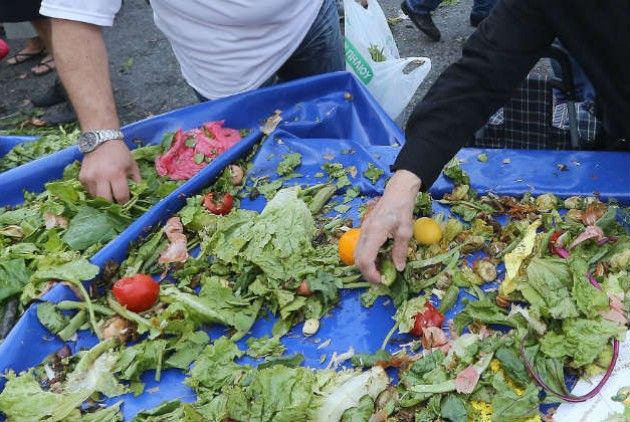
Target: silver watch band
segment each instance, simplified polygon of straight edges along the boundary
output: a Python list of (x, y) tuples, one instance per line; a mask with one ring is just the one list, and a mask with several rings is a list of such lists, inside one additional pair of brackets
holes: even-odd
[(103, 130), (94, 130), (85, 132), (80, 135), (78, 141), (78, 149), (84, 154), (91, 152), (97, 148), (97, 147), (105, 142), (113, 140), (123, 139), (124, 137), (123, 133), (117, 129), (107, 129)]
[(99, 144), (106, 141), (113, 140), (121, 139), (121, 141), (124, 137), (123, 133), (120, 130), (116, 129), (108, 129), (104, 130), (101, 130), (95, 131), (98, 137), (97, 143)]

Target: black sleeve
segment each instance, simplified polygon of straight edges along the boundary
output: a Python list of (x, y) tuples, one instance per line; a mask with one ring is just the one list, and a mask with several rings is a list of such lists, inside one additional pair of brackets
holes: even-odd
[(553, 40), (555, 36), (550, 23), (546, 21), (543, 11), (544, 2), (554, 0), (500, 0), (490, 15), (471, 36), (464, 46), (461, 58), (443, 72), (422, 101), (417, 104), (407, 124), (405, 145), (400, 152), (393, 168), (408, 170), (421, 177), (423, 189), (428, 189), (438, 177), (443, 167), (488, 119), (490, 115), (503, 105), (513, 94), (530, 70)]

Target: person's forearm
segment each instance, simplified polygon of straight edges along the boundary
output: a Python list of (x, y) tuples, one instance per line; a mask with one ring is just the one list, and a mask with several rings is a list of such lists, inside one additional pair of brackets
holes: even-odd
[(553, 38), (553, 30), (543, 15), (544, 1), (503, 0), (464, 45), (462, 58), (445, 70), (420, 103), (415, 108), (407, 123), (406, 134), (407, 141), (396, 160), (395, 169), (409, 170), (421, 178), (425, 189), (429, 188), (438, 176), (443, 166), (465, 143), (473, 138), (475, 131), (482, 127), (492, 113), (504, 104), (522, 82), (531, 68), (550, 44)]
[(119, 124), (109, 74), (107, 53), (102, 34), (102, 29), (98, 26), (74, 21), (59, 19), (52, 19), (52, 41), (56, 66), (61, 79), (79, 119), (82, 131), (119, 128)]

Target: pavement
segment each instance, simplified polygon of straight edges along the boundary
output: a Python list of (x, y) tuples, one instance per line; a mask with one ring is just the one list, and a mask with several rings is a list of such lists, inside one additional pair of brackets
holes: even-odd
[[(184, 81), (168, 42), (154, 24), (151, 9), (144, 0), (126, 0), (113, 27), (104, 29), (105, 37), (109, 52), (110, 68), (120, 119), (125, 124), (197, 102), (192, 90)], [(380, 3), (389, 19), (395, 22), (391, 26), (402, 57), (416, 56), (429, 57), (432, 61), (431, 73), (416, 93), (412, 103), (421, 99), (440, 73), (460, 56), (462, 44), (474, 29), (469, 24), (469, 15), (473, 0), (449, 0), (433, 14), (435, 22), (442, 32), (442, 41), (432, 42), (415, 28), (408, 19), (403, 19), (399, 0), (381, 0)], [(0, 64), (0, 118), (21, 111), (31, 111), (30, 96), (50, 86), (54, 82), (55, 74), (37, 77), (30, 74), (30, 69), (36, 62), (30, 62), (10, 67), (4, 59)], [(24, 45), (24, 40), (9, 40), (13, 54)], [(410, 105), (398, 120), (399, 125), (404, 125), (410, 112)]]

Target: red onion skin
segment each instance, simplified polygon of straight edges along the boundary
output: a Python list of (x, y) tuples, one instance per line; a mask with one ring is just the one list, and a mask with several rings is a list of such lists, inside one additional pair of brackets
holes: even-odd
[(556, 254), (562, 258), (567, 259), (570, 255), (570, 254), (566, 249), (559, 247), (557, 247), (556, 250)]
[(528, 371), (538, 385), (542, 387), (545, 391), (554, 395), (567, 402), (574, 403), (584, 402), (592, 398), (599, 393), (612, 374), (617, 362), (619, 351), (619, 341), (613, 338), (613, 355), (611, 361), (611, 363), (602, 379), (591, 391), (584, 395), (580, 396), (576, 396), (569, 394), (563, 394), (555, 391), (545, 383), (539, 375), (535, 371), (532, 364), (526, 358), (524, 347), (525, 337), (521, 341), (519, 353)]
[(601, 290), (601, 286), (590, 272), (587, 272), (586, 275), (587, 278), (591, 284), (599, 290)]

